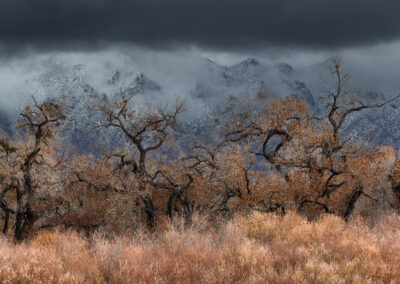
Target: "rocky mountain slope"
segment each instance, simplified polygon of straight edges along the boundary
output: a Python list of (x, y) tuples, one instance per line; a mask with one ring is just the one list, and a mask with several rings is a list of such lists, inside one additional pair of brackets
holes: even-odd
[[(137, 93), (136, 105), (150, 104), (167, 104), (171, 105), (178, 91), (182, 93), (181, 98), (186, 99), (187, 111), (182, 117), (182, 124), (186, 125), (187, 134), (193, 134), (198, 136), (207, 135), (207, 129), (216, 126), (209, 114), (214, 112), (220, 115), (229, 98), (236, 97), (244, 100), (257, 96), (262, 99), (279, 98), (293, 93), (299, 98), (304, 99), (312, 110), (317, 114), (323, 113), (326, 101), (322, 100), (333, 86), (334, 79), (328, 71), (328, 62), (296, 69), (287, 64), (268, 65), (250, 57), (249, 59), (232, 66), (222, 66), (208, 59), (198, 66), (198, 71), (193, 79), (183, 87), (178, 84), (166, 84), (152, 79), (152, 74), (144, 74), (122, 66), (117, 70), (107, 70), (108, 77), (93, 80), (92, 74), (82, 65), (78, 65), (58, 71), (53, 71), (42, 75), (34, 79), (37, 87), (36, 94), (44, 98), (51, 99), (57, 97), (62, 98), (68, 107), (68, 115), (69, 119), (62, 130), (65, 135), (84, 152), (89, 151), (96, 142), (103, 141), (114, 143), (119, 143), (121, 138), (110, 130), (98, 129), (93, 128), (94, 123), (100, 119), (99, 114), (91, 110), (87, 106), (99, 101), (105, 103), (110, 100), (111, 95), (118, 92), (130, 92)], [(356, 138), (363, 139), (374, 145), (388, 144), (400, 148), (400, 131), (398, 125), (400, 121), (400, 100), (379, 109), (373, 109), (351, 115), (345, 126), (346, 132)], [(372, 91), (356, 91), (357, 97), (368, 103), (379, 103), (388, 99), (389, 95), (377, 90)], [(10, 125), (5, 119), (1, 119), (3, 128), (10, 133)], [(179, 76), (176, 72), (172, 75), (166, 73), (166, 76)], [(182, 77), (186, 71), (182, 70)]]

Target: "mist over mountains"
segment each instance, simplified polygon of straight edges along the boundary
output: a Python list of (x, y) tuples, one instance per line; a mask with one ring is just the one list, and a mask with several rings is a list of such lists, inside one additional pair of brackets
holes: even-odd
[[(148, 104), (159, 106), (173, 106), (177, 97), (186, 102), (186, 112), (181, 115), (181, 124), (185, 126), (186, 133), (196, 136), (207, 135), (208, 129), (218, 126), (213, 119), (213, 115), (224, 116), (223, 112), (229, 99), (236, 98), (247, 101), (251, 104), (265, 103), (272, 99), (277, 99), (294, 93), (299, 99), (303, 99), (316, 115), (322, 115), (326, 104), (324, 99), (334, 85), (334, 78), (329, 71), (329, 60), (309, 66), (295, 68), (287, 63), (267, 64), (251, 57), (241, 62), (228, 66), (221, 65), (209, 59), (198, 60), (186, 68), (176, 69), (172, 66), (170, 70), (166, 67), (158, 73), (140, 69), (129, 63), (123, 63), (118, 66), (104, 66), (103, 70), (97, 70), (82, 64), (64, 67), (39, 75), (24, 82), (34, 91), (33, 95), (42, 99), (62, 98), (68, 107), (67, 112), (69, 119), (62, 129), (63, 134), (67, 137), (84, 152), (89, 151), (96, 142), (103, 141), (118, 143), (120, 137), (110, 132), (93, 129), (93, 123), (102, 118), (86, 107), (96, 101), (108, 102), (114, 94), (119, 92), (136, 93), (135, 107), (142, 107)], [(353, 138), (365, 140), (372, 145), (390, 145), (400, 147), (400, 132), (396, 126), (396, 122), (400, 121), (400, 102), (396, 101), (380, 109), (372, 109), (351, 115), (345, 126), (345, 132)], [(350, 83), (351, 92), (366, 103), (380, 103), (397, 94), (378, 90), (368, 90)], [(11, 134), (15, 116), (5, 116), (4, 111), (1, 118), (1, 128)]]

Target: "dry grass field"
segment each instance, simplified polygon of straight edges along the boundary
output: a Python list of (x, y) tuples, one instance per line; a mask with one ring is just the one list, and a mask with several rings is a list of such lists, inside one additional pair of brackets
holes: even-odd
[(209, 228), (206, 222), (196, 222), (189, 230), (180, 230), (178, 226), (171, 227), (162, 233), (154, 234), (150, 237), (147, 233), (140, 233), (135, 236), (125, 237), (105, 238), (99, 233), (89, 238), (74, 232), (42, 232), (31, 240), (17, 245), (4, 238), (0, 240), (0, 278), (2, 283), (400, 283), (400, 216), (394, 214), (385, 216), (373, 221), (367, 221), (360, 218), (354, 218), (347, 223), (338, 217), (327, 215), (311, 223), (294, 212), (283, 216), (255, 213), (248, 217), (238, 217), (218, 229)]

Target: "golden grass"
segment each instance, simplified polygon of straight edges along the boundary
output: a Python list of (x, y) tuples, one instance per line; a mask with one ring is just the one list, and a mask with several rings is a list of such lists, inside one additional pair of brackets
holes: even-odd
[(359, 217), (347, 223), (338, 217), (328, 215), (312, 223), (294, 213), (290, 213), (283, 217), (277, 215), (254, 213), (248, 218), (238, 217), (217, 231), (211, 229), (201, 232), (197, 229), (182, 231), (173, 227), (157, 236), (139, 235), (134, 238), (120, 236), (110, 240), (97, 235), (88, 239), (74, 232), (60, 233), (42, 233), (30, 241), (16, 245), (6, 239), (0, 239), (0, 282), (5, 283), (400, 283), (400, 216), (395, 214), (382, 217), (372, 226)]

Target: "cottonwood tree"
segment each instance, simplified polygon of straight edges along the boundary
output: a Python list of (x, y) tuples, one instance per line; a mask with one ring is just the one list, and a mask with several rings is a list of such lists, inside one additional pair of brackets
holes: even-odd
[(17, 148), (10, 145), (7, 138), (3, 134), (4, 138), (0, 138), (0, 186), (1, 190), (0, 195), (0, 206), (4, 214), (4, 222), (2, 231), (5, 236), (9, 228), (10, 214), (15, 214), (15, 212), (9, 205), (6, 199), (7, 193), (15, 190), (18, 185), (17, 183), (18, 181), (14, 178), (10, 178), (9, 167), (7, 167), (8, 163), (8, 160), (11, 155), (17, 151)]
[(153, 197), (154, 203), (158, 208), (162, 208), (160, 214), (165, 213), (170, 220), (173, 221), (176, 215), (183, 218), (185, 226), (190, 226), (192, 223), (192, 219), (196, 204), (194, 199), (189, 198), (188, 192), (193, 190), (194, 178), (191, 172), (186, 169), (178, 159), (172, 163), (161, 162), (160, 158), (156, 158), (157, 160), (152, 161), (153, 166), (158, 165), (154, 168), (157, 169), (150, 183), (153, 188)]
[(327, 111), (328, 129), (323, 125), (324, 129), (327, 133), (325, 141), (321, 144), (314, 146), (314, 150), (319, 149), (323, 157), (327, 160), (327, 164), (314, 168), (320, 171), (324, 171), (328, 177), (323, 186), (321, 197), (329, 197), (329, 195), (342, 187), (350, 187), (350, 193), (347, 197), (345, 202), (347, 203), (343, 215), (346, 218), (351, 214), (358, 199), (362, 195), (371, 198), (365, 191), (366, 186), (365, 181), (370, 181), (369, 176), (375, 177), (375, 187), (380, 183), (376, 178), (384, 176), (384, 170), (382, 166), (382, 162), (385, 158), (380, 153), (367, 151), (346, 140), (342, 132), (342, 128), (344, 123), (349, 116), (354, 113), (373, 108), (380, 108), (391, 102), (398, 99), (399, 95), (380, 104), (367, 104), (355, 95), (351, 95), (346, 89), (350, 76), (342, 70), (341, 63), (338, 58), (333, 58), (331, 72), (336, 78), (336, 87), (329, 93), (328, 98)]
[(132, 149), (125, 152), (115, 153), (108, 154), (111, 157), (118, 158), (119, 162), (116, 168), (120, 171), (124, 171), (126, 175), (133, 175), (138, 184), (138, 188), (147, 218), (147, 222), (150, 228), (154, 226), (155, 213), (156, 209), (152, 199), (152, 188), (161, 186), (157, 179), (162, 178), (168, 182), (170, 187), (174, 187), (174, 193), (180, 186), (170, 182), (160, 169), (149, 169), (147, 165), (150, 155), (160, 149), (177, 125), (177, 117), (184, 109), (184, 104), (178, 101), (171, 112), (165, 108), (156, 108), (149, 106), (146, 108), (135, 108), (133, 104), (134, 94), (129, 94), (121, 93), (114, 96), (112, 101), (106, 105), (100, 103), (92, 108), (102, 114), (104, 119), (95, 127), (113, 128), (119, 131), (128, 142)]
[(89, 233), (93, 230), (105, 224), (105, 213), (108, 207), (108, 197), (110, 193), (118, 187), (118, 180), (113, 176), (109, 174), (110, 170), (108, 165), (102, 161), (94, 159), (94, 157), (75, 154), (70, 159), (63, 172), (63, 186), (64, 190), (59, 195), (54, 198), (58, 201), (56, 206), (57, 210), (57, 214), (52, 221), (56, 225), (62, 225), (67, 228), (73, 228), (77, 230), (83, 230)]
[[(262, 203), (268, 199), (262, 186), (262, 177), (261, 172), (257, 172), (252, 168), (255, 162), (252, 156), (240, 146), (229, 146), (223, 147), (222, 145), (206, 146), (200, 145), (195, 147), (193, 153), (182, 159), (185, 161), (185, 167), (191, 170), (195, 181), (193, 189), (189, 194), (189, 198), (195, 201), (199, 210), (213, 218), (221, 216), (227, 217), (237, 213), (244, 213), (250, 210), (261, 210), (266, 207)], [(271, 206), (270, 211), (273, 211)]]
[(225, 142), (239, 142), (246, 141), (249, 145), (250, 152), (257, 156), (263, 157), (272, 173), (281, 177), (288, 186), (289, 191), (283, 191), (281, 195), (291, 195), (296, 208), (301, 211), (311, 205), (313, 211), (334, 212), (348, 218), (353, 211), (356, 203), (361, 195), (376, 201), (367, 189), (378, 186), (380, 177), (384, 176), (383, 161), (383, 156), (379, 153), (367, 150), (344, 138), (342, 131), (344, 122), (352, 113), (372, 108), (380, 108), (399, 97), (396, 97), (380, 104), (366, 104), (360, 99), (348, 95), (345, 86), (350, 76), (342, 72), (340, 60), (333, 58), (332, 63), (332, 73), (336, 76), (337, 82), (336, 86), (327, 97), (327, 114), (325, 118), (314, 119), (304, 102), (299, 101), (293, 96), (269, 104), (264, 111), (254, 116), (242, 115), (233, 123), (229, 126), (225, 138)]
[[(59, 218), (53, 222), (89, 233), (96, 228), (108, 232), (134, 232), (142, 223), (141, 212), (145, 211), (143, 200), (143, 194), (140, 190), (140, 181), (129, 166), (129, 146), (108, 153), (104, 153), (102, 157), (96, 159), (92, 156), (74, 155), (63, 173), (65, 191), (59, 201)], [(146, 170), (153, 175), (147, 180), (146, 190), (150, 190), (149, 195), (154, 208), (153, 216), (167, 215), (172, 221), (177, 214), (183, 217), (187, 226), (191, 224), (194, 206), (193, 202), (187, 198), (186, 191), (191, 187), (193, 180), (189, 172), (183, 174), (185, 170), (178, 161), (168, 164), (172, 157), (168, 146), (154, 155), (149, 156), (146, 161)], [(178, 152), (174, 144), (174, 152)]]
[[(24, 139), (8, 141), (2, 139), (0, 145), (3, 156), (0, 160), (3, 178), (3, 188), (0, 194), (0, 201), (2, 209), (6, 212), (6, 219), (4, 224), (3, 233), (7, 232), (10, 213), (15, 214), (14, 237), (17, 240), (21, 240), (26, 232), (31, 229), (36, 221), (41, 217), (39, 211), (36, 209), (41, 200), (46, 184), (49, 185), (54, 177), (51, 173), (60, 163), (56, 153), (49, 144), (55, 134), (55, 130), (60, 124), (60, 122), (66, 119), (61, 104), (50, 102), (39, 103), (35, 98), (32, 98), (32, 105), (27, 106), (21, 111), (18, 126), (25, 134)], [(15, 203), (15, 210), (9, 208), (5, 199), (6, 195), (12, 192)]]

